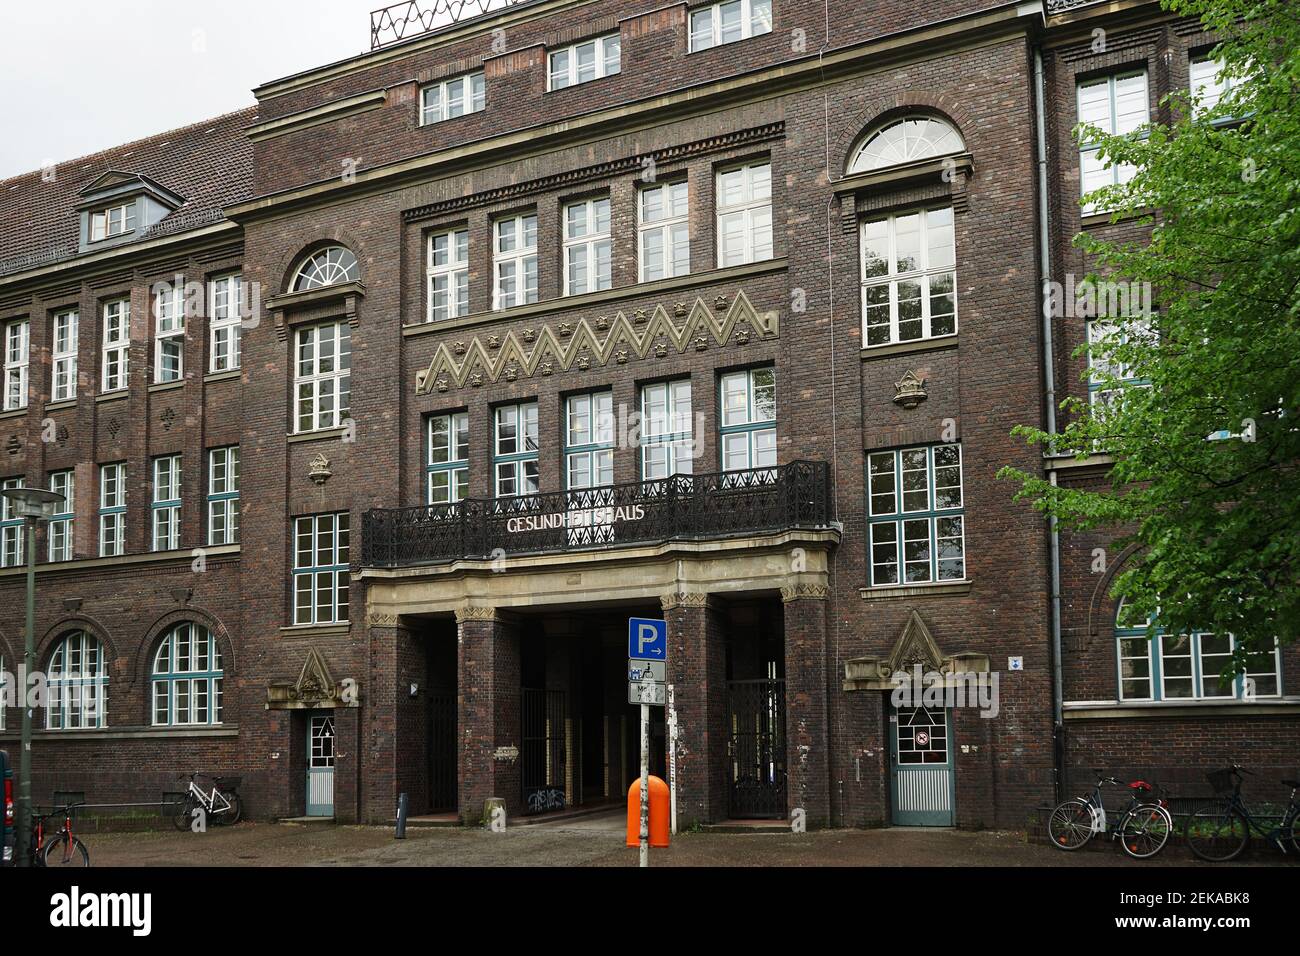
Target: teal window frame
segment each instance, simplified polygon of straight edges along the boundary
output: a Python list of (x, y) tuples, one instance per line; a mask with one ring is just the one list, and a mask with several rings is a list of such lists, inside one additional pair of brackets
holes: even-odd
[[(7, 498), (0, 498), (0, 568), (23, 566), (25, 554), (25, 520), (16, 514), (14, 503)], [(20, 476), (0, 480), (0, 489), (19, 489), (25, 487), (25, 479)]]
[[(693, 473), (694, 433), (692, 379), (685, 377), (646, 384), (640, 389), (641, 407), (640, 450), (642, 480), (658, 480), (680, 474), (688, 475)], [(664, 431), (651, 430), (656, 421), (649, 411), (649, 393), (655, 389), (664, 389)], [(664, 456), (664, 474), (650, 475), (648, 451), (662, 448)], [(684, 386), (686, 393), (686, 430), (680, 430), (681, 421), (677, 410), (678, 400), (677, 389)]]
[[(722, 374), (718, 378), (717, 391), (719, 432), (719, 463), (723, 471), (746, 471), (773, 467), (777, 464), (776, 441), (777, 406), (777, 382), (775, 366), (766, 365)], [(746, 400), (745, 421), (727, 425), (726, 382), (740, 376), (746, 376)], [(766, 389), (767, 385), (755, 385), (755, 376), (770, 374), (772, 391), (771, 418), (757, 418), (755, 393), (761, 388)], [(727, 463), (727, 443), (728, 436), (747, 435), (746, 465), (742, 468), (729, 467)], [(758, 436), (769, 432), (771, 436), (771, 463), (761, 463), (757, 461), (760, 450), (756, 443)], [(761, 449), (765, 454), (768, 449)]]
[[(538, 404), (536, 400), (495, 406), (492, 410), (493, 458), (493, 493), (496, 498), (518, 497), (538, 493), (540, 489), (539, 457), (540, 453), (540, 434), (537, 426)], [(503, 439), (501, 433), (502, 413), (514, 409), (515, 451), (501, 452)], [(509, 466), (515, 490), (505, 494), (502, 490), (502, 466)], [(527, 448), (528, 430), (520, 428), (520, 422), (527, 419), (527, 409), (532, 409), (532, 423), (533, 447)], [(537, 487), (531, 490), (524, 490), (528, 477), (528, 464), (533, 464), (532, 480)]]
[[(46, 730), (101, 729), (107, 725), (108, 671), (104, 646), (97, 638), (83, 630), (72, 630), (60, 636), (49, 656), (47, 688)], [(93, 720), (87, 722), (88, 702), (93, 709)]]
[[(180, 523), (181, 519), (183, 463), (181, 454), (155, 457), (152, 463), (152, 486), (150, 542), (152, 552), (164, 552), (180, 549)], [(163, 466), (167, 468), (169, 482), (174, 496), (160, 499), (162, 483), (161, 478)], [(168, 525), (166, 547), (159, 547), (159, 530), (165, 514)]]
[[(209, 449), (208, 458), (208, 488), (206, 514), (207, 540), (210, 547), (238, 543), (240, 527), (240, 445), (232, 445)], [(215, 520), (219, 516), (222, 522), (222, 532), (217, 534)]]
[[(221, 724), (224, 701), (224, 672), (221, 651), (215, 638), (207, 628), (192, 622), (183, 622), (171, 628), (158, 643), (152, 662), (150, 695), (151, 717), (153, 726), (213, 726)], [(206, 651), (200, 656), (197, 649), (201, 642)], [(182, 655), (182, 646), (188, 646), (188, 655)], [(180, 719), (182, 706), (187, 719)]]
[(53, 515), (47, 523), (47, 560), (51, 563), (59, 563), (72, 560), (74, 555), (75, 483), (75, 472), (70, 468), (49, 473), (48, 490), (64, 495), (63, 510)]
[[(427, 505), (453, 504), (463, 500), (468, 495), (469, 467), (469, 416), (467, 410), (428, 416), (426, 420), (426, 467), (425, 496)], [(439, 460), (438, 453), (442, 445), (435, 445), (435, 425), (445, 422), (446, 447), (446, 458)], [(435, 492), (435, 486), (441, 481), (446, 494), (440, 498)]]
[[(866, 455), (867, 516), (868, 528), (867, 551), (868, 578), (871, 587), (890, 587), (920, 584), (961, 582), (967, 580), (967, 554), (964, 515), (964, 457), (960, 442), (872, 451)], [(922, 542), (920, 537), (908, 537), (908, 523), (926, 523), (926, 577), (909, 577), (908, 564), (919, 565), (922, 559), (908, 559), (906, 545), (910, 542)], [(936, 452), (950, 449), (956, 449), (957, 484), (937, 485), (936, 469), (955, 467), (949, 463), (936, 464)], [(905, 455), (925, 454), (925, 489), (906, 487), (905, 475), (916, 473), (919, 469), (905, 467)], [(942, 489), (958, 489), (959, 504), (940, 506), (937, 493)], [(960, 540), (960, 554), (945, 556), (940, 554), (940, 541)], [(908, 509), (906, 495), (922, 490), (925, 494), (925, 507)], [(960, 539), (950, 534), (940, 535), (944, 522), (955, 520), (960, 523)], [(889, 483), (882, 480), (886, 473), (873, 470), (875, 462), (886, 458), (890, 460)], [(877, 579), (877, 567), (893, 567), (897, 572), (893, 580)], [(943, 562), (960, 562), (960, 575), (944, 574)], [(890, 511), (877, 511), (877, 505), (889, 501)], [(877, 560), (887, 555), (891, 547), (894, 553), (893, 560)]]
[[(613, 394), (611, 388), (568, 395), (564, 401), (564, 438), (563, 453), (565, 490), (582, 490), (611, 486), (613, 482), (616, 423), (613, 406)], [(574, 404), (585, 401), (587, 421), (584, 432), (575, 432), (579, 413)], [(587, 484), (574, 485), (574, 464), (585, 461)], [(598, 477), (603, 470), (608, 472), (608, 481)]]
[[(100, 466), (99, 555), (103, 557), (121, 556), (125, 553), (126, 492), (126, 463), (118, 462)], [(110, 495), (110, 487), (115, 488), (115, 493)], [(111, 525), (114, 530), (112, 534), (108, 533)], [(110, 473), (114, 479), (110, 485)]]
[[(292, 575), (293, 625), (341, 624), (348, 622), (350, 587), (350, 512), (345, 511), (294, 517), (292, 527), (293, 570)], [(303, 561), (304, 531), (309, 544), (309, 557)], [(322, 548), (321, 537), (327, 531), (330, 541)], [(311, 596), (306, 606), (301, 598), (305, 592)], [(304, 585), (311, 590), (304, 592)]]

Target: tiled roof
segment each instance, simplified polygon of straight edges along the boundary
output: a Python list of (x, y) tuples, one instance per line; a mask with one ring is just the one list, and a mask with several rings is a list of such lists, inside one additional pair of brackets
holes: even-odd
[(243, 130), (257, 119), (257, 107), (248, 108), (66, 162), (55, 166), (53, 180), (46, 183), (40, 170), (0, 181), (0, 276), (69, 259), (78, 254), (79, 220), (77, 209), (81, 191), (110, 169), (141, 174), (186, 198), (186, 202), (144, 233), (142, 239), (185, 231), (222, 220), (222, 207), (252, 197), (252, 148)]

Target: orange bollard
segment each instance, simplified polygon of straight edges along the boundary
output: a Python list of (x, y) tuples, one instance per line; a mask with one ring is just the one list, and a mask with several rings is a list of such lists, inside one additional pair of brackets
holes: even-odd
[[(660, 848), (670, 846), (670, 797), (668, 784), (660, 778), (652, 775), (649, 778), (649, 846)], [(640, 781), (639, 776), (629, 789), (627, 808), (627, 847), (638, 847), (640, 842)]]

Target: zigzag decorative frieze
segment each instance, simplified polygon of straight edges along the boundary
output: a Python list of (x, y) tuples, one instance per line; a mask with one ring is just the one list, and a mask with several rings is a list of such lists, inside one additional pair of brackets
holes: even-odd
[(416, 375), (416, 395), (482, 385), (563, 371), (626, 363), (631, 357), (666, 356), (670, 347), (681, 354), (692, 348), (702, 351), (713, 345), (746, 344), (753, 338), (765, 340), (779, 337), (779, 315), (775, 312), (759, 313), (742, 290), (729, 303), (720, 295), (712, 311), (702, 298), (696, 298), (693, 308), (679, 302), (671, 312), (661, 304), (651, 313), (641, 310), (577, 321), (511, 331), (503, 335), (475, 335), (470, 342), (440, 343), (428, 368)]

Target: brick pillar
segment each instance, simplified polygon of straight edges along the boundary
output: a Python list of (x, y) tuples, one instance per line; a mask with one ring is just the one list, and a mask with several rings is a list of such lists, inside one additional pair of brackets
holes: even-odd
[(523, 811), (519, 760), (496, 760), (494, 755), (498, 747), (522, 747), (521, 734), (520, 642), (517, 628), (499, 617), (495, 608), (466, 607), (457, 612), (458, 638), (458, 730), (457, 767), (459, 782), (459, 809), (462, 821), (471, 825), (481, 822), (485, 802), (490, 796), (505, 799), (509, 817)]
[(830, 821), (829, 768), (829, 737), (827, 723), (826, 672), (826, 589), (803, 585), (783, 589), (786, 692), (786, 724), (788, 783), (787, 797), (789, 810), (803, 809), (807, 827), (825, 827)]
[(678, 593), (664, 596), (662, 601), (668, 626), (668, 680), (674, 687), (678, 732), (676, 750), (677, 809), (679, 830), (698, 822), (718, 822), (727, 816), (727, 787), (725, 651), (723, 625), (706, 594)]

